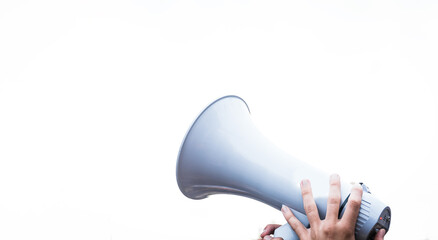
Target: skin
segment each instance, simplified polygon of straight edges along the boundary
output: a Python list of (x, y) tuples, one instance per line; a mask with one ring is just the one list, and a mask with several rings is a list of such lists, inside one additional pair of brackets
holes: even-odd
[[(327, 204), (327, 211), (325, 219), (321, 220), (319, 216), (316, 204), (313, 197), (310, 181), (304, 179), (301, 183), (301, 189), (305, 211), (310, 224), (310, 228), (306, 228), (293, 214), (288, 207), (284, 206), (282, 208), (283, 215), (289, 224), (301, 240), (355, 240), (354, 233), (356, 221), (360, 208), (362, 196), (362, 189), (360, 185), (354, 185), (352, 188), (345, 212), (341, 219), (338, 219), (338, 214), (341, 201), (340, 183), (340, 179), (338, 175), (335, 174), (330, 177), (330, 186)], [(275, 238), (271, 237), (276, 228), (280, 227), (282, 225), (274, 224), (268, 224), (265, 228), (261, 235), (262, 240), (282, 240), (282, 238)], [(382, 228), (375, 237), (375, 240), (384, 240), (385, 230)]]

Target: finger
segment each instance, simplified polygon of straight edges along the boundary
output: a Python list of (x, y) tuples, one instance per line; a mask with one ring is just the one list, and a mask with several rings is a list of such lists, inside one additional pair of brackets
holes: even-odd
[(345, 212), (341, 220), (344, 224), (348, 225), (353, 229), (354, 229), (360, 209), (362, 196), (363, 192), (362, 188), (359, 184), (355, 184), (352, 188), (347, 204)]
[(329, 194), (327, 202), (327, 206), (326, 219), (330, 221), (338, 219), (339, 211), (341, 200), (340, 179), (339, 175), (335, 174), (334, 174), (330, 176), (330, 185)]
[(304, 209), (308, 218), (311, 227), (318, 225), (321, 220), (320, 219), (317, 208), (316, 204), (313, 197), (310, 181), (308, 180), (303, 180), (301, 183), (301, 189), (304, 207)]
[(283, 240), (283, 238), (277, 237), (273, 237), (269, 235), (266, 236), (262, 239), (265, 240)]
[(276, 224), (268, 224), (264, 229), (261, 234), (260, 237), (262, 237), (262, 238), (267, 235), (273, 234), (275, 230), (276, 229), (282, 225)]
[(282, 212), (284, 217), (289, 224), (295, 232), (300, 238), (302, 240), (307, 232), (307, 230), (305, 227), (294, 215), (291, 210), (287, 206), (283, 205), (281, 209)]
[(384, 238), (385, 233), (386, 233), (385, 229), (381, 229), (376, 235), (374, 240), (383, 240)]

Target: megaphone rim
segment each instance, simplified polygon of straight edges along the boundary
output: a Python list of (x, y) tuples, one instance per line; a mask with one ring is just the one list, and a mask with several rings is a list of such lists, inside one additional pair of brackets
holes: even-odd
[(208, 110), (219, 101), (229, 98), (236, 98), (240, 100), (244, 103), (247, 108), (250, 114), (250, 110), (248, 104), (240, 97), (236, 95), (227, 95), (222, 97), (221, 97), (212, 102), (200, 112), (196, 118), (190, 126), (190, 127), (187, 131), (180, 146), (180, 148), (178, 154), (176, 168), (176, 173), (177, 183), (180, 190), (186, 197), (193, 199), (198, 199), (191, 196), (187, 195), (185, 191), (183, 191), (183, 187), (179, 177), (179, 168), (181, 161), (181, 153), (185, 145), (188, 136), (200, 118)]

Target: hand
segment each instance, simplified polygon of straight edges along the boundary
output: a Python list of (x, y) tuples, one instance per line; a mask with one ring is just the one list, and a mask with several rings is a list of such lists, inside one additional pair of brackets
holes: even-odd
[(264, 229), (260, 236), (263, 240), (284, 240), (281, 238), (274, 238), (269, 235), (274, 234), (275, 229), (276, 229), (282, 225), (276, 224), (268, 224)]
[(283, 238), (275, 238), (271, 237), (271, 234), (274, 234), (275, 229), (276, 229), (282, 226), (278, 224), (268, 224), (263, 230), (262, 234), (260, 234), (260, 237), (264, 239), (262, 240), (283, 240)]
[[(275, 233), (273, 232), (282, 225), (276, 224), (268, 224), (264, 229), (260, 236), (264, 240), (284, 240), (281, 238), (274, 238), (270, 235)], [(385, 231), (386, 230), (382, 229), (376, 235), (374, 240), (384, 240)]]
[[(345, 212), (342, 218), (338, 220), (338, 214), (341, 201), (340, 184), (340, 179), (338, 175), (332, 175), (330, 178), (330, 187), (327, 205), (327, 212), (324, 220), (320, 219), (315, 201), (314, 202), (311, 186), (309, 180), (304, 180), (301, 182), (301, 186), (304, 208), (310, 224), (310, 228), (308, 229), (296, 218), (288, 207), (284, 206), (282, 208), (282, 212), (285, 218), (297, 235), (299, 236), (300, 240), (324, 240), (328, 239), (347, 240), (354, 240), (355, 238), (354, 234), (357, 217), (360, 209), (362, 194), (362, 189), (360, 185), (353, 186), (346, 208)], [(382, 240), (385, 234), (385, 230), (380, 230), (374, 240)]]
[(376, 235), (374, 240), (384, 240), (384, 236), (386, 232), (385, 229), (381, 229)]

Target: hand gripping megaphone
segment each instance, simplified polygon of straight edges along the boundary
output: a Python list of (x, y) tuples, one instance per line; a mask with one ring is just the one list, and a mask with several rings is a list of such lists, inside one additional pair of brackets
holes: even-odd
[[(202, 199), (213, 194), (233, 194), (255, 199), (280, 210), (282, 205), (288, 206), (303, 225), (309, 227), (303, 204), (300, 187), (301, 179), (309, 179), (312, 184), (313, 194), (321, 219), (325, 217), (327, 204), (329, 175), (305, 163), (294, 158), (277, 147), (261, 134), (251, 119), (249, 108), (243, 99), (236, 96), (225, 96), (211, 103), (196, 119), (187, 133), (180, 148), (177, 164), (176, 173), (178, 185), (182, 193), (190, 199)], [(388, 231), (390, 224), (391, 209), (375, 197), (364, 187), (361, 205), (355, 228), (355, 240), (362, 240), (374, 239), (376, 232), (382, 228)], [(281, 237), (285, 240), (293, 240), (298, 238), (289, 225), (286, 224), (276, 229), (274, 236)], [(350, 184), (341, 181), (341, 193), (340, 218), (345, 210), (344, 206), (348, 199), (350, 191)]]

